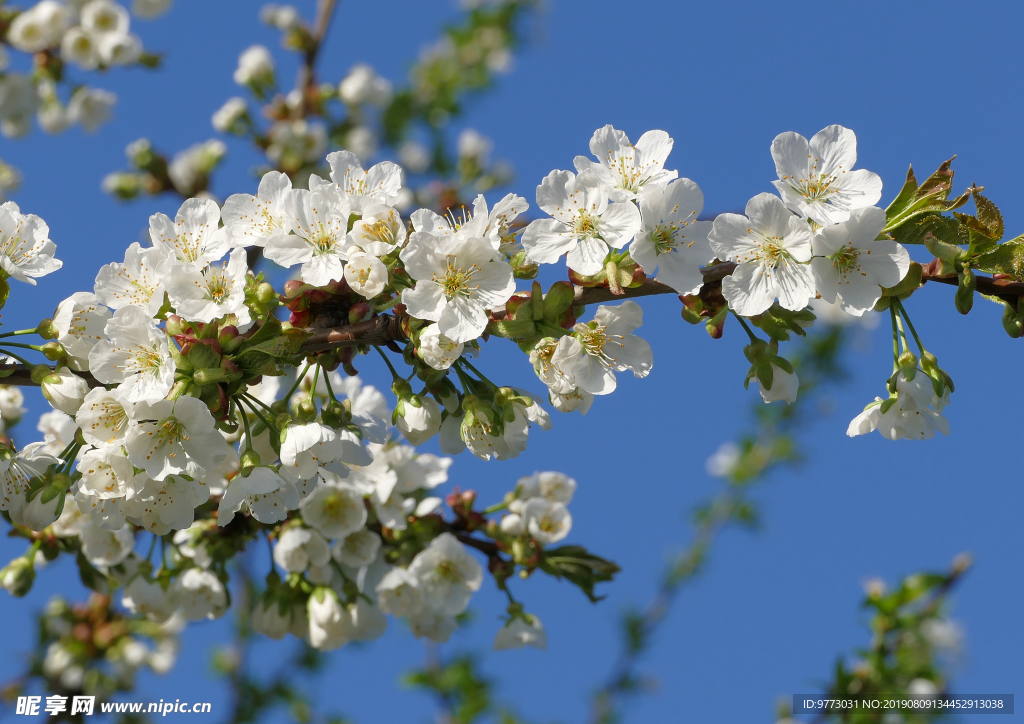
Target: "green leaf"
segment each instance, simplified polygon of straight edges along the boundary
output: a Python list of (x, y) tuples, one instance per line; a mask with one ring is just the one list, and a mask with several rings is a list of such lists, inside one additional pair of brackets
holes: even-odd
[(994, 249), (978, 256), (973, 265), (981, 271), (988, 273), (996, 273), (1011, 274), (1018, 278), (1024, 278), (1024, 236), (1020, 236), (999, 245)]
[(108, 593), (109, 586), (107, 578), (88, 561), (80, 550), (76, 554), (76, 561), (79, 571), (80, 578), (83, 584), (88, 588), (99, 593), (104, 594)]
[(930, 234), (947, 243), (955, 245), (966, 242), (966, 234), (962, 243), (960, 236), (961, 227), (958, 220), (936, 213), (928, 213), (916, 217), (892, 231), (892, 236), (895, 240), (904, 245), (925, 244), (925, 235)]
[(780, 341), (789, 341), (791, 332), (801, 336), (805, 336), (804, 325), (809, 326), (816, 320), (813, 312), (809, 309), (794, 311), (787, 310), (776, 303), (765, 312), (750, 319), (753, 324), (768, 334), (772, 339)]
[(963, 206), (971, 196), (970, 190), (950, 201), (948, 197), (951, 190), (954, 173), (950, 167), (954, 157), (942, 164), (925, 182), (918, 186), (912, 167), (908, 171), (907, 179), (901, 191), (886, 209), (887, 222), (883, 232), (891, 232), (911, 219), (924, 213), (948, 211)]
[(1002, 238), (1004, 231), (1004, 223), (1002, 215), (994, 203), (989, 200), (980, 193), (980, 188), (973, 187), (972, 190), (977, 211), (977, 220), (983, 227), (986, 231), (986, 236), (996, 241)]
[(194, 369), (201, 369), (219, 367), (221, 362), (220, 357), (211, 345), (197, 343), (192, 345), (187, 356), (187, 359)]
[(611, 581), (616, 573), (621, 570), (619, 566), (612, 562), (594, 555), (581, 546), (568, 545), (545, 551), (540, 562), (540, 569), (558, 578), (565, 578), (580, 588), (593, 603), (603, 598), (594, 595), (594, 587), (598, 582)]

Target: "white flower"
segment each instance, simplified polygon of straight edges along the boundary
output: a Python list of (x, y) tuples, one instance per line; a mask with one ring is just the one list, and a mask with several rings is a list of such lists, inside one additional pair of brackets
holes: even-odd
[[(401, 187), (401, 168), (395, 164), (387, 161), (375, 165), (365, 172), (357, 156), (349, 151), (337, 151), (328, 155), (326, 159), (331, 169), (330, 178), (350, 203), (353, 214), (362, 215), (363, 211), (372, 205), (381, 204), (393, 205), (396, 201)], [(317, 177), (311, 177), (311, 191)]]
[(378, 606), (385, 612), (397, 617), (410, 616), (416, 615), (423, 608), (423, 593), (420, 587), (418, 579), (406, 569), (398, 567), (394, 567), (387, 572), (376, 587), (377, 599)]
[(417, 354), (422, 359), (431, 367), (438, 370), (444, 370), (450, 368), (455, 361), (460, 358), (464, 349), (464, 343), (455, 343), (441, 332), (437, 324), (430, 324), (420, 332)]
[(95, 132), (102, 125), (110, 120), (113, 114), (113, 108), (118, 98), (114, 93), (100, 89), (85, 87), (81, 87), (74, 92), (68, 105), (68, 115), (71, 120), (81, 125), (84, 130), (89, 133)]
[(488, 211), (488, 205), (483, 194), (479, 194), (474, 201), (472, 214), (467, 215), (464, 208), (459, 216), (449, 210), (449, 216), (441, 216), (428, 209), (420, 209), (411, 215), (411, 221), (415, 230), (430, 233), (436, 236), (482, 237), (487, 239), (497, 251), (515, 241), (510, 227), (517, 217), (529, 208), (528, 202), (521, 197), (510, 193), (497, 202), (492, 210)]
[(653, 356), (649, 342), (631, 333), (642, 324), (643, 310), (637, 303), (628, 300), (616, 307), (600, 305), (592, 322), (586, 323), (577, 323), (574, 328), (574, 336), (579, 341), (582, 354), (571, 367), (574, 383), (581, 389), (596, 395), (605, 395), (615, 391), (617, 384), (615, 371), (632, 370), (636, 378), (647, 377), (653, 365)]
[(900, 371), (896, 382), (897, 392), (894, 401), (877, 399), (851, 421), (846, 434), (851, 437), (869, 433), (877, 429), (882, 436), (890, 440), (906, 439), (921, 440), (933, 438), (937, 430), (944, 435), (949, 435), (949, 421), (940, 413), (948, 402), (948, 389), (943, 399), (935, 395), (931, 379), (918, 369), (913, 380), (907, 380), (905, 372)]
[(335, 560), (343, 565), (358, 569), (371, 564), (375, 561), (382, 542), (380, 536), (367, 528), (363, 528), (348, 535), (342, 540), (337, 541), (332, 548), (332, 554)]
[(99, 54), (106, 65), (129, 65), (136, 62), (142, 54), (142, 43), (138, 36), (128, 33), (117, 34), (109, 33), (101, 36), (99, 40)]
[(770, 389), (765, 388), (759, 377), (755, 377), (762, 399), (766, 403), (781, 401), (791, 404), (796, 401), (799, 387), (799, 379), (795, 372), (791, 373), (772, 363), (771, 366), (773, 374), (772, 385)]
[(811, 269), (818, 294), (829, 304), (840, 300), (842, 310), (858, 317), (872, 309), (881, 296), (881, 287), (893, 287), (903, 279), (909, 270), (910, 258), (906, 249), (895, 241), (877, 240), (886, 222), (886, 213), (878, 207), (868, 207), (852, 211), (847, 221), (821, 229), (813, 238), (812, 245), (814, 256), (811, 261)]
[(571, 530), (572, 518), (565, 505), (542, 497), (536, 497), (528, 500), (523, 507), (523, 515), (530, 533), (537, 541), (544, 545), (557, 542), (565, 538)]
[(254, 630), (276, 640), (281, 640), (291, 627), (293, 612), (291, 608), (285, 608), (283, 612), (279, 603), (271, 598), (260, 597), (257, 601), (252, 613), (251, 624)]
[(546, 633), (538, 616), (526, 614), (514, 618), (496, 634), (493, 645), (494, 650), (506, 650), (531, 646), (542, 650), (547, 648), (547, 640)]
[(172, 530), (188, 529), (194, 522), (194, 512), (196, 507), (206, 502), (209, 497), (209, 488), (198, 471), (190, 464), (187, 477), (180, 475), (168, 475), (161, 481), (154, 480), (144, 472), (137, 475), (128, 483), (126, 497), (120, 504), (120, 512), (130, 521), (156, 535), (166, 535)]
[(78, 462), (78, 472), (82, 475), (80, 489), (86, 491), (89, 495), (102, 499), (124, 498), (126, 494), (127, 483), (135, 477), (134, 469), (120, 446), (108, 446), (110, 447), (90, 449), (82, 455)]
[(665, 184), (677, 177), (677, 172), (664, 170), (664, 164), (673, 147), (673, 139), (664, 131), (654, 130), (644, 133), (634, 147), (626, 135), (609, 124), (595, 131), (590, 142), (590, 152), (599, 160), (595, 162), (583, 156), (577, 156), (573, 161), (578, 172), (591, 171), (600, 177), (604, 183), (612, 189), (611, 195), (612, 201), (627, 201), (637, 198), (644, 189), (654, 185)]
[(550, 336), (539, 340), (530, 354), (529, 359), (539, 379), (546, 384), (552, 393), (567, 394), (576, 388), (574, 371), (583, 350), (579, 340), (571, 336), (556, 339)]
[(206, 404), (197, 398), (183, 396), (175, 400), (161, 400), (154, 403), (142, 402), (136, 405), (133, 412), (135, 424), (129, 428), (125, 440), (125, 446), (130, 460), (136, 467), (144, 469), (151, 478), (160, 482), (168, 475), (185, 471), (189, 458), (206, 471), (215, 469), (226, 454), (226, 443), (214, 428), (215, 422)]
[(110, 310), (100, 304), (95, 294), (87, 292), (77, 292), (59, 304), (52, 318), (57, 340), (69, 355), (72, 368), (81, 370), (88, 366), (88, 355), (97, 342), (104, 338), (104, 328), (111, 315)]
[(361, 159), (367, 159), (372, 157), (376, 152), (377, 139), (373, 131), (365, 126), (357, 126), (344, 135), (344, 146)]
[(21, 418), (27, 410), (23, 405), (24, 401), (24, 396), (19, 387), (15, 386), (0, 385), (0, 417), (8, 426)]
[(106, 530), (96, 525), (90, 524), (85, 526), (80, 534), (82, 545), (82, 551), (87, 560), (94, 566), (115, 566), (122, 562), (131, 554), (135, 541), (135, 536), (131, 526), (126, 525), (116, 531)]
[(45, 442), (41, 452), (53, 455), (59, 455), (73, 440), (78, 427), (74, 419), (59, 410), (53, 410), (40, 416), (36, 429), (43, 434)]
[(165, 589), (158, 581), (147, 581), (140, 573), (126, 585), (122, 597), (122, 604), (133, 614), (144, 615), (152, 621), (162, 623), (168, 620), (179, 608), (179, 592), (177, 587)]
[(293, 192), (290, 178), (286, 174), (276, 171), (265, 173), (261, 179), (256, 196), (248, 194), (235, 194), (227, 198), (222, 210), (224, 224), (228, 229), (234, 243), (240, 246), (256, 245), (263, 246), (274, 243), (289, 234), (288, 217), (286, 201), (290, 198)]
[(566, 504), (570, 503), (577, 488), (577, 481), (560, 472), (544, 471), (546, 472), (537, 472), (532, 475), (523, 477), (517, 481), (516, 492), (517, 498), (524, 500), (536, 497), (542, 497), (551, 501)]
[(35, 278), (44, 276), (61, 268), (62, 262), (52, 257), (57, 247), (48, 237), (49, 229), (46, 223), (38, 216), (20, 214), (16, 206), (9, 202), (0, 207), (0, 268), (4, 277), (9, 277), (35, 285)]
[(99, 34), (123, 34), (128, 32), (130, 24), (130, 18), (127, 9), (112, 0), (90, 0), (82, 6), (79, 17), (79, 23), (84, 29)]
[(275, 64), (270, 51), (264, 46), (256, 44), (249, 47), (240, 54), (237, 67), (233, 76), (234, 81), (239, 85), (246, 85), (251, 83), (264, 84), (269, 84), (273, 82)]
[(425, 637), (440, 644), (448, 641), (457, 626), (455, 616), (438, 611), (424, 609), (409, 618), (410, 629), (417, 638)]
[(345, 246), (350, 210), (347, 202), (330, 187), (321, 187), (316, 191), (296, 190), (284, 200), (283, 205), (290, 228), (294, 235), (272, 237), (265, 242), (265, 256), (285, 268), (301, 263), (301, 277), (304, 282), (316, 286), (324, 286), (333, 280), (340, 281), (343, 277), (343, 263), (346, 257)]
[(640, 208), (642, 216), (642, 226), (630, 248), (630, 254), (648, 276), (653, 276), (657, 267), (657, 280), (668, 285), (681, 294), (696, 294), (704, 283), (700, 268), (715, 258), (708, 239), (713, 223), (696, 220), (703, 209), (704, 197), (698, 186), (689, 179), (677, 179), (666, 186), (647, 186), (640, 197)]
[(186, 320), (206, 323), (230, 314), (236, 315), (238, 327), (251, 324), (249, 309), (245, 304), (245, 287), (248, 270), (245, 249), (233, 249), (227, 261), (218, 266), (213, 264), (201, 269), (189, 266), (183, 266), (175, 269), (167, 288), (168, 293), (177, 313)]
[(161, 246), (180, 263), (200, 268), (210, 262), (219, 260), (232, 245), (232, 240), (225, 228), (219, 228), (220, 210), (216, 202), (210, 199), (189, 198), (185, 201), (179, 209), (173, 222), (166, 214), (158, 213), (150, 216), (150, 236), (154, 247)]
[(119, 443), (123, 440), (129, 426), (129, 422), (134, 406), (101, 386), (89, 391), (76, 415), (76, 421), (86, 441), (97, 446)]
[(369, 465), (372, 461), (372, 456), (355, 435), (347, 430), (335, 430), (318, 423), (309, 423), (301, 425), (290, 425), (281, 443), (280, 453), (282, 474), (295, 481), (312, 479), (323, 468), (341, 477), (347, 473), (343, 463), (355, 465)]
[(61, 56), (65, 61), (74, 63), (84, 70), (94, 70), (98, 65), (100, 60), (96, 36), (86, 29), (76, 26), (66, 31), (61, 41)]
[(101, 268), (96, 277), (94, 291), (99, 302), (115, 310), (128, 306), (138, 306), (146, 310), (149, 316), (154, 316), (164, 304), (165, 286), (171, 279), (173, 257), (162, 245), (143, 249), (138, 242), (133, 242), (126, 251), (123, 263), (111, 263)]
[(227, 593), (223, 585), (214, 572), (198, 568), (190, 568), (177, 578), (173, 585), (185, 617), (190, 620), (215, 619), (222, 615), (228, 607)]
[(409, 567), (409, 573), (417, 579), (422, 590), (426, 604), (435, 611), (455, 616), (464, 611), (473, 592), (479, 590), (482, 582), (482, 568), (463, 545), (451, 533), (442, 533), (414, 558)]
[(717, 477), (729, 477), (736, 469), (741, 460), (742, 453), (738, 445), (732, 442), (726, 442), (721, 444), (717, 450), (707, 460), (705, 464), (705, 468), (710, 475)]
[(235, 125), (247, 114), (248, 110), (246, 99), (239, 97), (231, 97), (212, 115), (211, 122), (214, 129), (221, 133), (225, 133), (232, 132)]
[(44, 377), (41, 386), (41, 393), (54, 408), (69, 415), (75, 415), (81, 406), (85, 397), (90, 389), (88, 383), (82, 378), (74, 375), (68, 368), (64, 367)]
[(167, 12), (173, 3), (173, 0), (133, 0), (132, 7), (132, 13), (138, 17), (144, 19), (154, 19)]
[(260, 467), (253, 468), (248, 476), (237, 475), (229, 483), (220, 502), (218, 512), (218, 525), (226, 527), (233, 519), (235, 514), (244, 506), (255, 519), (263, 523), (271, 524), (287, 519), (288, 511), (298, 507), (300, 500), (296, 487), (269, 467)]
[(539, 207), (554, 218), (534, 220), (525, 230), (522, 237), (522, 244), (529, 259), (537, 263), (555, 263), (561, 255), (567, 254), (567, 267), (582, 275), (592, 275), (600, 272), (611, 247), (622, 248), (641, 230), (641, 215), (635, 205), (627, 202), (609, 204), (608, 199), (611, 189), (594, 171), (587, 171), (578, 176), (568, 171), (552, 171), (537, 188), (537, 202)]
[(453, 342), (468, 342), (482, 334), (488, 323), (487, 310), (505, 303), (516, 290), (511, 266), (504, 261), (495, 260), (496, 251), (484, 238), (437, 237), (417, 231), (400, 255), (410, 276), (417, 281), (415, 287), (402, 291), (402, 302), (413, 317), (437, 322), (439, 331)]
[(10, 508), (11, 521), (35, 531), (43, 531), (58, 519), (58, 507), (64, 498), (63, 494), (59, 494), (45, 501), (44, 496), (41, 492), (19, 509)]
[(372, 385), (364, 385), (358, 377), (342, 377), (335, 372), (331, 372), (331, 384), (336, 394), (346, 396), (352, 405), (353, 422), (362, 430), (365, 439), (374, 443), (384, 443), (388, 433), (388, 422), (392, 413), (383, 394)]
[(385, 265), (376, 257), (359, 251), (350, 252), (344, 271), (344, 277), (352, 290), (368, 299), (372, 298), (381, 293), (388, 282), (388, 271)]
[(354, 222), (352, 229), (349, 233), (349, 243), (355, 249), (375, 257), (382, 257), (405, 243), (407, 233), (404, 222), (398, 212), (392, 207), (378, 203), (369, 203), (364, 209), (362, 217)]
[(803, 309), (815, 295), (814, 283), (808, 263), (811, 257), (811, 229), (807, 222), (792, 214), (777, 197), (763, 192), (749, 200), (745, 210), (746, 216), (728, 213), (719, 215), (715, 220), (710, 237), (711, 246), (718, 258), (738, 262), (735, 271), (722, 281), (722, 292), (734, 312), (742, 316), (754, 316), (767, 310), (777, 297), (784, 308), (795, 311)]
[(334, 591), (326, 588), (317, 588), (310, 597), (308, 601), (309, 642), (315, 649), (330, 650), (345, 645), (352, 637), (352, 618), (347, 608), (342, 605)]
[(418, 446), (425, 442), (438, 433), (442, 422), (440, 406), (433, 398), (424, 395), (419, 397), (420, 407), (415, 406), (410, 400), (404, 400), (401, 408), (404, 413), (397, 418), (396, 425), (406, 439), (413, 445)]
[(154, 402), (162, 399), (172, 388), (176, 366), (168, 351), (168, 342), (164, 333), (158, 329), (149, 314), (139, 307), (129, 306), (117, 310), (105, 326), (105, 333), (109, 339), (102, 340), (95, 345), (89, 355), (89, 368), (95, 378), (105, 384), (118, 384), (119, 395), (128, 402)]
[(34, 80), (27, 75), (18, 73), (7, 73), (0, 80), (0, 132), (6, 137), (18, 137), (26, 135), (31, 128), (31, 116), (39, 107), (41, 100), (39, 91)]
[(398, 148), (398, 157), (401, 164), (405, 169), (414, 173), (423, 173), (430, 166), (431, 160), (431, 153), (425, 146), (415, 141), (407, 141)]
[(197, 184), (207, 176), (223, 158), (227, 150), (225, 145), (221, 140), (212, 139), (207, 141), (194, 144), (176, 154), (168, 166), (168, 175), (176, 190), (185, 195), (190, 195), (198, 191)]
[(326, 483), (319, 486), (299, 504), (303, 521), (327, 538), (342, 539), (363, 527), (367, 519), (367, 512), (361, 490), (343, 481), (335, 484)]
[(67, 21), (67, 11), (63, 4), (52, 0), (43, 0), (30, 9), (17, 15), (11, 23), (7, 33), (7, 41), (14, 47), (24, 52), (35, 53), (57, 44), (65, 28)]
[(288, 31), (298, 26), (301, 22), (301, 18), (296, 7), (289, 5), (266, 4), (261, 7), (259, 15), (260, 21), (277, 29), (283, 31)]
[(345, 103), (351, 105), (357, 105), (367, 102), (379, 107), (385, 106), (390, 100), (392, 92), (391, 83), (384, 78), (378, 76), (372, 67), (366, 64), (357, 64), (351, 68), (347, 76), (340, 82), (338, 90), (341, 100)]
[(319, 532), (301, 527), (289, 527), (281, 535), (275, 547), (273, 556), (276, 564), (289, 573), (301, 573), (311, 566), (322, 566), (328, 563), (331, 557), (331, 551), (326, 541)]
[(512, 513), (503, 517), (500, 522), (500, 528), (503, 533), (515, 537), (523, 534), (526, 529), (526, 525), (521, 515), (516, 513)]
[(873, 206), (881, 198), (882, 182), (879, 176), (866, 170), (852, 170), (857, 158), (856, 137), (853, 131), (838, 125), (832, 125), (817, 133), (809, 142), (802, 135), (792, 132), (782, 133), (774, 139), (771, 149), (779, 179), (773, 182), (788, 207), (823, 226), (827, 226), (847, 220), (853, 210)]

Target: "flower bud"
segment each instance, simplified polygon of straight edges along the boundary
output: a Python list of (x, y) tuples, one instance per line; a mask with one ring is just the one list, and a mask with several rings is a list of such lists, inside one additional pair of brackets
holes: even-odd
[(264, 282), (257, 287), (256, 295), (257, 299), (260, 303), (265, 305), (278, 300), (278, 295), (271, 284)]
[(0, 571), (0, 585), (12, 595), (16, 597), (23, 597), (31, 590), (35, 576), (34, 566), (30, 559), (23, 556), (13, 560)]
[(65, 494), (65, 490), (60, 484), (51, 484), (44, 488), (28, 502), (20, 514), (21, 524), (35, 531), (40, 531), (44, 530), (55, 522), (62, 511)]
[(255, 450), (250, 448), (244, 451), (240, 457), (241, 473), (243, 477), (247, 477), (253, 468), (260, 466), (261, 462), (261, 459), (259, 455)]
[(307, 397), (307, 398), (298, 404), (295, 415), (298, 420), (305, 423), (312, 422), (315, 418), (317, 412), (315, 403), (312, 398)]
[(30, 372), (30, 377), (33, 383), (37, 384), (41, 384), (44, 379), (54, 371), (49, 366), (42, 364), (38, 364), (33, 366)]
[(368, 318), (372, 312), (371, 306), (366, 302), (360, 302), (351, 306), (348, 313), (348, 318), (349, 324), (355, 324)]
[(918, 359), (916, 355), (909, 350), (905, 350), (898, 358), (898, 363), (908, 381), (913, 380), (917, 371), (918, 363)]
[(54, 340), (42, 346), (41, 350), (46, 358), (52, 361), (58, 361), (65, 357), (65, 351), (62, 345)]
[(168, 334), (175, 336), (186, 334), (189, 330), (188, 324), (178, 315), (168, 315), (165, 326)]
[(40, 384), (43, 395), (55, 409), (72, 416), (77, 413), (90, 389), (88, 383), (83, 379), (73, 374), (65, 367), (44, 377)]
[(321, 422), (329, 427), (337, 429), (351, 422), (351, 412), (341, 403), (336, 400), (330, 400), (323, 408), (321, 412)]
[(37, 325), (36, 332), (42, 339), (51, 340), (56, 339), (58, 335), (57, 331), (51, 318), (44, 319)]

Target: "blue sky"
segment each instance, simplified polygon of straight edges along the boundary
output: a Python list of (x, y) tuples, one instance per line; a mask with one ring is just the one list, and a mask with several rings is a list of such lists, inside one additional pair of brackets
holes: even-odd
[[(708, 212), (738, 210), (775, 177), (768, 144), (782, 130), (811, 134), (835, 122), (859, 134), (859, 165), (883, 176), (883, 204), (896, 193), (911, 162), (922, 177), (955, 152), (958, 189), (976, 181), (1004, 211), (1009, 236), (1024, 228), (1020, 90), (1018, 33), (1024, 13), (1020, 3), (809, 3), (549, 0), (511, 74), (501, 79), (496, 92), (469, 104), (465, 122), (496, 140), (494, 155), (513, 160), (518, 175), (511, 188), (533, 202), (535, 185), (553, 168), (569, 168), (596, 128), (610, 122), (635, 139), (648, 128), (666, 129), (677, 141), (669, 165), (702, 186)], [(998, 307), (980, 299), (968, 318), (954, 312), (951, 288), (928, 285), (907, 304), (917, 328), (958, 384), (949, 409), (952, 437), (917, 443), (844, 437), (847, 421), (882, 389), (890, 368), (886, 328), (870, 333), (848, 362), (855, 374), (829, 401), (833, 412), (802, 437), (808, 460), (796, 471), (777, 474), (756, 493), (765, 521), (758, 534), (727, 533), (712, 554), (709, 569), (678, 601), (645, 665), (662, 685), (627, 710), (626, 722), (670, 721), (769, 722), (777, 696), (810, 692), (839, 656), (868, 640), (858, 606), (863, 580), (943, 567), (959, 552), (970, 551), (978, 563), (955, 597), (954, 617), (966, 630), (967, 647), (957, 667), (956, 691), (967, 694), (1013, 694), (1024, 670), (1022, 489), (1015, 457), (1021, 392), (1004, 383), (1017, 345), (1001, 331)], [(616, 560), (625, 570), (596, 607), (570, 586), (535, 577), (514, 589), (549, 630), (550, 650), (486, 654), (485, 670), (500, 681), (499, 694), (532, 721), (582, 721), (590, 693), (608, 670), (616, 650), (619, 612), (649, 599), (667, 552), (688, 540), (687, 512), (717, 488), (702, 467), (707, 456), (746, 425), (754, 392), (743, 391), (743, 338), (734, 327), (718, 342), (682, 322), (674, 298), (646, 301), (643, 334), (654, 344), (655, 368), (647, 380), (620, 379), (620, 392), (597, 402), (588, 416), (558, 416), (554, 430), (531, 437), (529, 450), (514, 462), (485, 464), (462, 455), (452, 468), (452, 482), (497, 502), (521, 474), (561, 469), (579, 480), (572, 539)], [(170, 16), (139, 27), (148, 48), (169, 51), (161, 72), (118, 71), (96, 83), (120, 95), (116, 119), (95, 136), (66, 135), (1, 142), (0, 156), (22, 169), (25, 184), (15, 200), (48, 221), (65, 268), (33, 288), (16, 285), (3, 322), (28, 327), (71, 291), (91, 288), (96, 270), (141, 236), (151, 212), (176, 210), (170, 197), (123, 206), (99, 191), (101, 176), (124, 165), (123, 146), (141, 135), (172, 151), (214, 136), (208, 117), (236, 89), (230, 80), (238, 53), (253, 41), (276, 47), (275, 35), (255, 22), (257, 3), (178, 1)], [(449, 1), (395, 0), (389, 4), (342, 2), (323, 59), (323, 78), (338, 80), (353, 63), (365, 61), (397, 80), (456, 7)], [(398, 686), (398, 674), (423, 660), (423, 646), (394, 623), (383, 640), (334, 654), (331, 670), (314, 688), (320, 702), (361, 722), (430, 720), (429, 701)], [(224, 621), (191, 627), (176, 671), (144, 685), (153, 698), (221, 701), (224, 694), (206, 676), (209, 648), (228, 635)], [(504, 604), (487, 584), (473, 604), (478, 620), (443, 650), (487, 650)], [(248, 172), (259, 158), (231, 140), (228, 159), (212, 190), (221, 197), (256, 187)], [(72, 591), (60, 579), (66, 567), (42, 572), (35, 591), (25, 600), (0, 599), (6, 622), (21, 622), (54, 591)], [(533, 385), (525, 358), (492, 354), (480, 358), (488, 376)], [(0, 655), (0, 678), (9, 678), (33, 634), (10, 626)], [(379, 366), (367, 358), (360, 367), (372, 382), (386, 383)], [(33, 396), (27, 429), (45, 405)], [(21, 546), (3, 540), (0, 552), (16, 554)]]

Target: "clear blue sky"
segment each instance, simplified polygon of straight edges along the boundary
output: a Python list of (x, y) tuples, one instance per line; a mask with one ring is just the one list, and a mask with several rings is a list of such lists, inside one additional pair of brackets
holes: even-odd
[[(1019, 32), (1024, 16), (1021, 3), (810, 3), (550, 0), (527, 45), (495, 93), (470, 105), (466, 122), (495, 139), (495, 155), (514, 160), (518, 176), (512, 188), (533, 202), (535, 185), (553, 168), (569, 168), (596, 128), (610, 122), (636, 139), (645, 129), (664, 128), (677, 141), (669, 164), (702, 186), (709, 211), (738, 210), (775, 177), (768, 146), (777, 133), (793, 129), (807, 136), (836, 122), (859, 134), (859, 165), (883, 176), (885, 204), (901, 185), (909, 162), (924, 176), (955, 152), (958, 188), (977, 181), (1004, 211), (1010, 236), (1024, 229)], [(808, 692), (831, 670), (835, 657), (867, 641), (858, 605), (863, 580), (943, 567), (960, 551), (971, 551), (978, 564), (955, 597), (955, 616), (968, 634), (955, 689), (966, 694), (1020, 694), (1024, 661), (1022, 485), (1015, 458), (1022, 392), (1006, 382), (1022, 344), (1002, 332), (998, 307), (979, 299), (968, 319), (955, 313), (950, 288), (933, 285), (916, 295), (907, 306), (923, 336), (958, 385), (948, 410), (953, 436), (919, 443), (844, 437), (847, 422), (882, 389), (889, 368), (886, 330), (876, 330), (850, 362), (857, 374), (833, 397), (834, 411), (803, 438), (808, 459), (799, 470), (776, 475), (758, 493), (765, 523), (759, 534), (730, 533), (715, 547), (708, 572), (680, 598), (644, 668), (661, 679), (661, 688), (628, 710), (626, 721), (770, 722), (777, 696)], [(520, 474), (559, 469), (579, 480), (571, 539), (617, 560), (625, 571), (595, 607), (574, 589), (536, 577), (515, 589), (549, 629), (550, 650), (487, 654), (485, 670), (500, 680), (499, 694), (532, 721), (582, 721), (591, 690), (607, 672), (618, 642), (618, 616), (623, 607), (648, 600), (667, 551), (688, 540), (687, 513), (717, 487), (703, 470), (705, 457), (746, 425), (754, 393), (741, 387), (747, 366), (735, 328), (717, 343), (679, 319), (678, 302), (663, 297), (647, 303), (643, 334), (654, 343), (655, 367), (647, 380), (620, 379), (620, 392), (597, 402), (587, 417), (557, 416), (554, 431), (532, 436), (528, 452), (513, 462), (484, 464), (462, 455), (453, 467), (452, 482), (497, 501)], [(148, 48), (170, 49), (162, 72), (116, 71), (99, 83), (120, 95), (116, 119), (96, 136), (68, 135), (2, 143), (0, 155), (25, 173), (18, 203), (48, 220), (65, 268), (33, 289), (17, 284), (4, 324), (33, 323), (72, 290), (90, 289), (96, 270), (141, 236), (153, 211), (175, 212), (171, 197), (123, 207), (102, 194), (98, 182), (107, 171), (123, 167), (123, 145), (142, 135), (173, 151), (213, 136), (208, 117), (235, 89), (230, 79), (238, 53), (253, 41), (275, 45), (275, 35), (255, 22), (257, 3), (179, 1), (170, 15), (140, 29)], [(354, 62), (367, 61), (397, 80), (455, 7), (448, 1), (344, 2), (323, 57), (324, 77), (338, 79)], [(395, 683), (399, 673), (422, 661), (422, 645), (394, 623), (382, 641), (337, 653), (317, 693), (321, 702), (361, 722), (430, 720), (429, 702)], [(153, 699), (223, 700), (205, 673), (209, 648), (228, 634), (224, 621), (190, 627), (179, 666), (167, 679), (144, 682)], [(27, 600), (0, 599), (8, 631), (0, 651), (0, 679), (12, 675), (33, 634), (19, 626), (53, 591), (69, 590), (50, 569)], [(444, 650), (487, 650), (503, 604), (489, 583), (473, 603), (479, 619)], [(220, 196), (256, 187), (247, 171), (258, 159), (245, 148), (229, 141), (230, 155), (212, 190)], [(481, 361), (489, 376), (532, 384), (525, 358), (488, 354)], [(383, 384), (381, 372), (367, 359), (367, 378)], [(45, 405), (34, 397), (28, 428)], [(0, 552), (21, 551), (5, 539)]]

